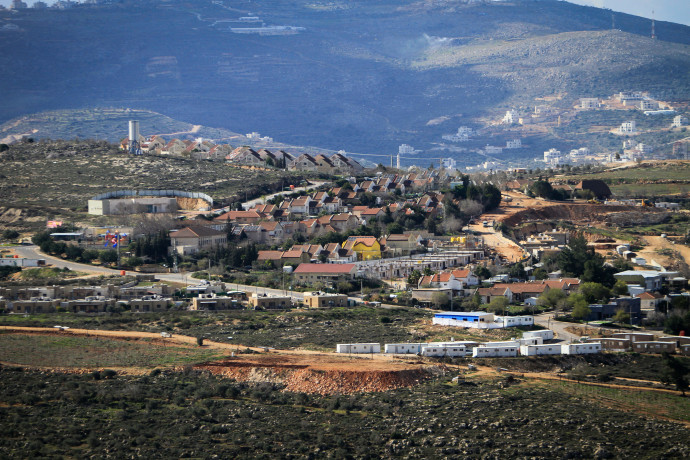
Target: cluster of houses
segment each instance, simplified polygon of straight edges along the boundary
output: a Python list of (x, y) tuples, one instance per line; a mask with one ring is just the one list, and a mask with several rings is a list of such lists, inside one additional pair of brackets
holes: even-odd
[[(0, 309), (15, 314), (33, 314), (63, 312), (87, 314), (96, 314), (108, 312), (116, 308), (124, 308), (136, 313), (163, 312), (180, 302), (172, 300), (173, 288), (165, 283), (149, 284), (139, 284), (141, 280), (153, 280), (153, 275), (140, 275), (138, 280), (121, 285), (81, 286), (72, 285), (27, 287), (23, 286), (14, 286), (0, 287)], [(249, 308), (258, 310), (281, 309), (288, 309), (300, 304), (308, 308), (325, 308), (353, 306), (353, 302), (347, 295), (321, 292), (308, 292), (303, 294), (303, 300), (299, 303), (293, 295), (268, 295), (229, 289), (231, 285), (220, 282), (211, 282), (201, 281), (198, 285), (186, 287), (186, 294), (190, 296), (188, 309), (194, 311), (218, 311)]]
[[(0, 308), (12, 313), (23, 314), (49, 313), (58, 311), (89, 314), (106, 312), (119, 306), (125, 306), (134, 312), (155, 312), (166, 311), (173, 303), (171, 296), (173, 292), (172, 286), (164, 284), (142, 286), (135, 281), (118, 286), (110, 284), (99, 286), (79, 286), (71, 285), (30, 287), (18, 286), (10, 286), (0, 287)], [(148, 279), (145, 274), (142, 279)]]
[[(403, 214), (410, 215), (420, 211), (426, 216), (435, 216), (442, 212), (444, 194), (426, 191), (436, 183), (436, 176), (426, 171), (401, 176), (395, 175), (364, 181), (349, 188), (337, 187), (293, 198), (287, 198), (277, 204), (257, 204), (249, 209), (230, 211), (216, 217), (211, 221), (194, 221), (189, 227), (171, 233), (172, 249), (180, 254), (192, 254), (226, 242), (229, 227), (236, 237), (245, 237), (258, 244), (280, 245), (290, 239), (309, 239), (329, 233), (344, 233), (388, 215), (393, 219)], [(380, 204), (382, 195), (398, 190), (404, 193), (420, 191), (421, 197), (398, 201), (385, 206), (362, 205), (365, 193), (373, 194), (373, 200)], [(396, 255), (408, 254), (416, 244), (417, 236), (391, 236), (390, 245)], [(333, 255), (328, 261), (346, 263), (351, 259), (340, 250), (353, 248), (328, 248)], [(384, 256), (378, 246), (384, 241), (378, 241), (367, 258), (380, 258)]]
[(498, 279), (489, 281), (494, 283), (491, 287), (478, 287), (479, 281), (469, 268), (463, 269), (451, 269), (432, 275), (420, 277), (416, 289), (412, 289), (412, 297), (422, 304), (433, 304), (433, 293), (440, 292), (446, 294), (451, 298), (455, 296), (478, 296), (483, 304), (487, 304), (497, 297), (503, 297), (510, 303), (535, 304), (538, 297), (550, 289), (558, 289), (569, 295), (579, 287), (580, 280), (576, 278), (564, 278), (512, 283), (502, 282)]
[(685, 355), (690, 355), (690, 337), (686, 336), (666, 336), (658, 337), (650, 333), (634, 332), (613, 333), (610, 337), (605, 337), (594, 339), (587, 339), (601, 343), (604, 350), (618, 352), (660, 353), (679, 353)]
[(224, 159), (233, 164), (260, 167), (276, 167), (296, 171), (318, 172), (328, 174), (357, 174), (365, 169), (355, 160), (341, 153), (336, 153), (329, 156), (321, 154), (313, 156), (309, 154), (293, 155), (283, 150), (273, 151), (266, 149), (255, 150), (246, 146), (233, 149)]
[[(557, 278), (558, 272), (551, 274), (551, 279), (522, 282), (505, 282), (499, 277), (487, 281), (494, 283), (489, 287), (478, 287), (479, 281), (469, 268), (463, 269), (448, 269), (432, 275), (421, 277), (416, 288), (411, 289), (412, 298), (424, 305), (434, 305), (434, 293), (444, 293), (451, 300), (455, 297), (477, 296), (482, 304), (487, 304), (500, 297), (505, 298), (510, 304), (536, 305), (538, 297), (553, 289), (557, 289), (568, 295), (577, 291), (580, 285), (580, 280), (576, 278)], [(626, 283), (629, 294), (612, 298), (606, 303), (595, 303), (589, 305), (590, 312), (585, 321), (610, 321), (620, 310), (629, 315), (631, 324), (639, 325), (645, 317), (659, 310), (662, 304), (672, 302), (674, 297), (686, 295), (683, 291), (687, 288), (688, 280), (677, 271), (655, 270), (627, 270), (614, 274), (615, 278)], [(488, 313), (483, 313), (480, 319), (461, 324), (457, 318), (444, 324), (468, 327), (492, 328), (503, 327), (501, 320), (496, 320)], [(659, 291), (665, 288), (671, 293), (662, 295)], [(514, 321), (518, 321), (520, 317), (512, 317)]]
[[(268, 167), (300, 171), (319, 172), (329, 174), (358, 174), (364, 169), (360, 163), (340, 152), (328, 156), (321, 154), (313, 156), (307, 153), (299, 154), (289, 153), (284, 150), (270, 150), (265, 148), (256, 150), (248, 146), (243, 146), (235, 148), (229, 144), (217, 144), (211, 141), (200, 138), (192, 140), (175, 138), (167, 141), (161, 136), (157, 135), (146, 137), (140, 135), (139, 142), (139, 147), (142, 153), (187, 157), (193, 159), (223, 161), (236, 165), (258, 167)], [(123, 138), (120, 143), (120, 150), (129, 151), (129, 138)]]

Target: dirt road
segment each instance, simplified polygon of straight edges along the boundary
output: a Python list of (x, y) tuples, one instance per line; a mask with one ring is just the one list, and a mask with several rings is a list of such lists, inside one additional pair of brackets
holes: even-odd
[(647, 246), (642, 250), (636, 252), (639, 256), (644, 258), (648, 263), (653, 260), (666, 267), (670, 266), (674, 261), (674, 257), (661, 254), (657, 251), (662, 250), (669, 250), (676, 251), (679, 253), (686, 263), (690, 264), (690, 247), (682, 244), (674, 244), (666, 238), (662, 238), (661, 236), (644, 236), (643, 238)]
[[(476, 219), (476, 223), (469, 226), (470, 230), (484, 238), (485, 245), (493, 249), (508, 262), (516, 262), (525, 258), (527, 254), (520, 246), (494, 229), (492, 224), (502, 222), (514, 215), (527, 209), (533, 209), (553, 206), (554, 203), (546, 200), (535, 198), (531, 198), (522, 193), (514, 191), (501, 192), (504, 197), (510, 197), (511, 201), (507, 202), (503, 200), (498, 208), (490, 212), (484, 213)], [(488, 227), (483, 226), (483, 222), (488, 222)]]

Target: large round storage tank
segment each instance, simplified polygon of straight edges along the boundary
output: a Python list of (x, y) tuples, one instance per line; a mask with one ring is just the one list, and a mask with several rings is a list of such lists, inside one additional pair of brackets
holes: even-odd
[(130, 142), (138, 142), (139, 138), (139, 122), (135, 120), (130, 120), (129, 123), (129, 138)]

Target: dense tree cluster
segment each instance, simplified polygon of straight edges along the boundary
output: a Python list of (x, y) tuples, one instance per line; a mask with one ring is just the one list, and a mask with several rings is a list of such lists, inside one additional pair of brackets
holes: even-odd
[(612, 287), (616, 281), (613, 275), (619, 271), (616, 267), (605, 265), (603, 257), (595, 252), (593, 248), (588, 246), (586, 239), (581, 234), (572, 238), (566, 247), (557, 255), (557, 266), (562, 272), (564, 276), (577, 277), (584, 281), (595, 281), (608, 287)]
[(137, 257), (145, 257), (154, 262), (159, 262), (166, 259), (168, 254), (168, 249), (170, 245), (170, 238), (168, 232), (161, 230), (154, 234), (147, 234), (144, 236), (131, 242), (127, 249)]
[(566, 194), (562, 190), (554, 189), (552, 185), (546, 180), (540, 178), (531, 185), (527, 192), (528, 195), (532, 196), (536, 196), (547, 199), (561, 201), (567, 198)]

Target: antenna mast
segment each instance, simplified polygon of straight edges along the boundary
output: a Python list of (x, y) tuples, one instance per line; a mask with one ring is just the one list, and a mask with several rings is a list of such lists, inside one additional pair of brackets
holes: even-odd
[(651, 37), (652, 39), (656, 39), (657, 38), (655, 32), (655, 23), (654, 10), (652, 10), (652, 16), (651, 33)]

